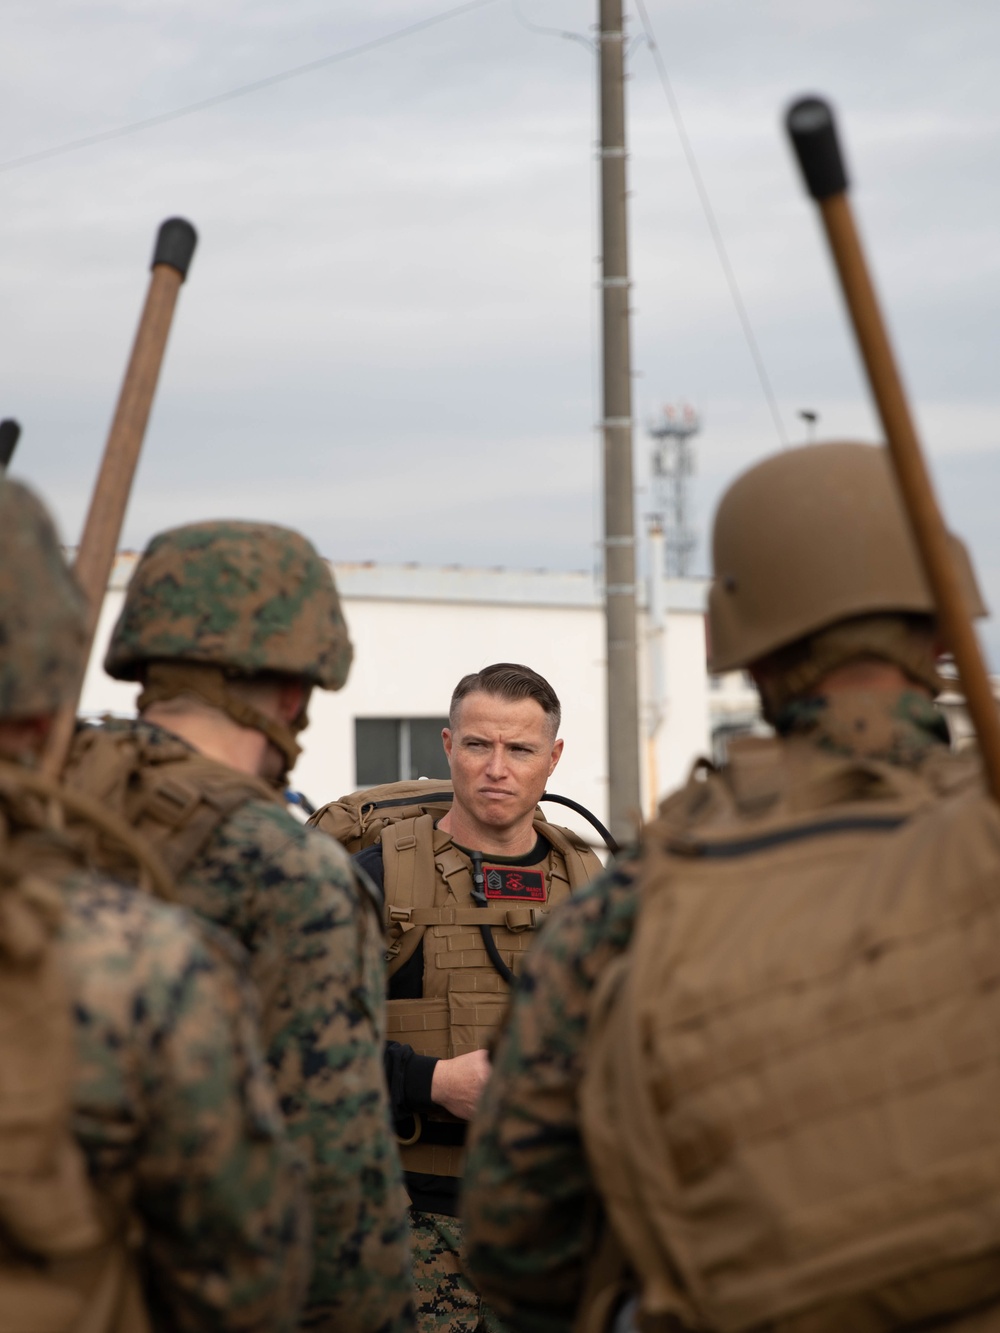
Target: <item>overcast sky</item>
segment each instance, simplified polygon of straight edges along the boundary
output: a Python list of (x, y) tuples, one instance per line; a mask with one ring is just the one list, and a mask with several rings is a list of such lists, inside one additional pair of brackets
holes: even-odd
[[(393, 32), (449, 8), (448, 0), (216, 0), (211, 6), (189, 0), (7, 0), (0, 9), (5, 76), (0, 88), (0, 410), (25, 426), (14, 472), (36, 484), (55, 507), (67, 540), (76, 540), (140, 309), (156, 225), (171, 213), (189, 217), (202, 238), (181, 299), (122, 545), (141, 546), (157, 528), (211, 516), (260, 517), (301, 527), (330, 558), (592, 569), (599, 541), (594, 57), (580, 43), (530, 30), (524, 22), (589, 35), (597, 4), (573, 0), (501, 0), (373, 51), (144, 132), (6, 170), (10, 160), (173, 109)], [(970, 538), (990, 604), (1000, 607), (1000, 536), (994, 514), (1000, 471), (1000, 251), (1000, 7), (992, 0), (646, 0), (790, 437), (802, 440), (801, 407), (820, 412), (822, 436), (876, 438), (874, 420), (813, 207), (805, 199), (778, 122), (795, 94), (820, 90), (838, 103), (860, 221), (951, 524)], [(694, 505), (704, 534), (719, 490), (736, 471), (779, 445), (648, 50), (637, 44), (629, 57), (636, 414), (643, 419), (664, 402), (690, 401), (702, 415)], [(995, 666), (1000, 663), (1000, 632), (986, 630)], [(636, 433), (640, 475), (649, 445)]]

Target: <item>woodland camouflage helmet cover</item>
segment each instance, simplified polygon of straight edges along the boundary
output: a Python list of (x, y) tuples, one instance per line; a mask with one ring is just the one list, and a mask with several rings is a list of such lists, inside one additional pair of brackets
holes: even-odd
[(297, 677), (326, 689), (339, 689), (346, 681), (353, 653), (332, 575), (309, 541), (295, 531), (271, 524), (236, 521), (212, 521), (171, 529), (152, 538), (135, 571), (104, 662), (108, 674), (119, 679), (140, 679), (146, 662), (168, 660), (215, 665), (242, 676), (273, 672)]
[[(709, 600), (712, 670), (716, 672), (747, 666), (788, 645), (844, 620), (886, 613), (933, 615), (935, 608), (884, 447), (842, 442), (811, 445), (776, 454), (746, 471), (725, 493), (716, 512), (713, 536), (714, 577)], [(966, 547), (957, 537), (950, 538), (970, 615), (986, 615)]]
[(24, 718), (52, 714), (72, 696), (77, 684), (85, 643), (85, 600), (63, 557), (53, 525), (40, 501), (29, 490), (18, 483), (0, 478), (0, 718)]

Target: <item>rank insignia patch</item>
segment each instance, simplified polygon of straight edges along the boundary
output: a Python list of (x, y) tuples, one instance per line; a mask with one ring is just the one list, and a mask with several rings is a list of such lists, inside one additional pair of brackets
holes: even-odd
[(540, 870), (506, 866), (483, 864), (485, 880), (485, 895), (488, 900), (503, 900), (541, 902), (546, 902), (545, 874)]

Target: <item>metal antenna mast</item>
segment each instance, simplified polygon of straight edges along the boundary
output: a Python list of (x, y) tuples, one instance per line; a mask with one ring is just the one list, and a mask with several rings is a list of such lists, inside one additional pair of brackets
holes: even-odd
[(649, 424), (647, 430), (654, 443), (651, 460), (651, 473), (655, 512), (661, 519), (664, 532), (665, 572), (670, 577), (686, 577), (691, 571), (691, 564), (697, 541), (697, 534), (689, 522), (689, 480), (694, 472), (693, 438), (700, 430), (700, 420), (692, 408), (686, 405), (679, 410), (667, 405), (660, 419)]
[(621, 844), (629, 840), (641, 811), (640, 786), (632, 431), (624, 82), (624, 41), (622, 0), (599, 0), (600, 125), (603, 343), (604, 559), (606, 617), (609, 820), (613, 835)]

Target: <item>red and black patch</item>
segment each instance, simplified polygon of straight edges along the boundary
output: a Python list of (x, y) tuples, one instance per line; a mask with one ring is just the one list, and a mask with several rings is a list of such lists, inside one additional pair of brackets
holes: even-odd
[(490, 900), (502, 900), (540, 902), (546, 902), (545, 874), (541, 870), (518, 867), (484, 864), (482, 868), (485, 880), (484, 890), (486, 898)]

